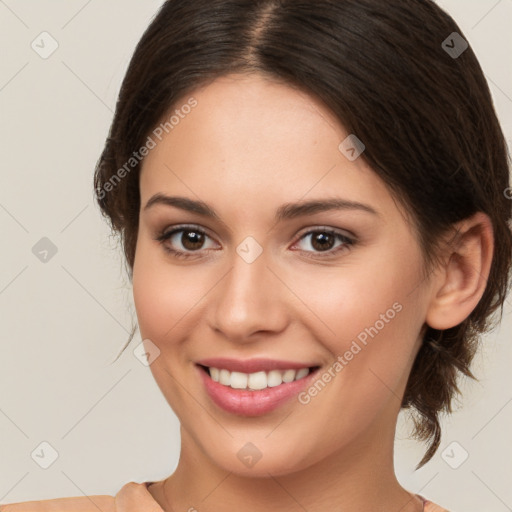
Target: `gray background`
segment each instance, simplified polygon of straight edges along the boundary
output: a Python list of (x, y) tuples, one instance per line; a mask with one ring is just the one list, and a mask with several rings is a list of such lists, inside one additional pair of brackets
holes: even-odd
[[(64, 1), (0, 0), (0, 44), (3, 52), (0, 69), (0, 138), (2, 146), (2, 171), (0, 175), (0, 224), (2, 237), (0, 275), (0, 310), (3, 335), (0, 369), (0, 503), (97, 494), (115, 494), (127, 481), (159, 480), (174, 471), (179, 451), (178, 421), (161, 394), (149, 370), (132, 352), (141, 342), (139, 332), (118, 362), (110, 364), (126, 341), (135, 316), (129, 281), (125, 273), (120, 251), (93, 201), (92, 174), (110, 124), (119, 86), (136, 43), (160, 5), (162, 0), (70, 0)], [(512, 511), (512, 448), (511, 305), (509, 297), (502, 326), (487, 336), (473, 368), (481, 382), (463, 382), (464, 398), (453, 415), (445, 420), (441, 448), (428, 466), (413, 472), (424, 450), (421, 444), (407, 439), (410, 424), (400, 415), (396, 449), (396, 468), (401, 484), (457, 512)], [(512, 52), (512, 0), (447, 0), (438, 3), (455, 18), (480, 60), (487, 77), (509, 144), (512, 139), (512, 72), (509, 59)], [(32, 252), (43, 237), (48, 238), (58, 251), (43, 262)], [(59, 44), (56, 52), (44, 59), (31, 47), (32, 41), (40, 53), (50, 51), (53, 38)], [(53, 449), (59, 456), (46, 470), (41, 465), (50, 464)], [(51, 37), (38, 35), (47, 30)]]

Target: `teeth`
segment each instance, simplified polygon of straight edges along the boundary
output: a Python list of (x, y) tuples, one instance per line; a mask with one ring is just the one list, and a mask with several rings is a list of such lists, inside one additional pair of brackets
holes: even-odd
[(239, 389), (244, 389), (247, 387), (248, 379), (248, 375), (243, 373), (237, 372), (231, 372), (230, 381), (229, 379), (229, 384), (232, 388)]
[(230, 384), (230, 373), (228, 370), (224, 369), (220, 369), (219, 380), (219, 381), (221, 384), (229, 386)]
[(295, 378), (296, 374), (296, 370), (286, 370), (283, 374), (282, 379), (284, 383), (292, 382)]
[(309, 368), (302, 368), (298, 370), (289, 369), (287, 370), (272, 370), (268, 372), (262, 371), (249, 374), (235, 371), (231, 372), (225, 369), (221, 369), (210, 367), (208, 368), (210, 376), (214, 381), (234, 389), (241, 389), (260, 390), (269, 387), (275, 387), (284, 383), (288, 383), (306, 377), (310, 372)]
[(270, 387), (274, 387), (279, 385), (282, 384), (282, 375), (280, 371), (278, 370), (272, 370), (267, 373), (267, 386)]
[(298, 370), (295, 377), (295, 380), (297, 380), (306, 376), (309, 374), (309, 368), (303, 368), (299, 370)]

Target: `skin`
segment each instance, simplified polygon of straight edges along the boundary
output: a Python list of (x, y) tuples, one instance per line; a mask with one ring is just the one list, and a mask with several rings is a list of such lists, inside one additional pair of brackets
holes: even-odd
[[(487, 217), (481, 213), (459, 224), (460, 240), (447, 248), (442, 264), (425, 279), (423, 259), (414, 229), (382, 181), (361, 158), (349, 162), (337, 147), (349, 135), (322, 102), (289, 86), (255, 75), (230, 75), (192, 92), (199, 104), (152, 149), (144, 161), (140, 178), (141, 211), (133, 275), (133, 293), (142, 339), (149, 339), (161, 352), (150, 366), (156, 382), (181, 423), (181, 454), (174, 474), (148, 488), (164, 510), (232, 511), (250, 508), (251, 512), (274, 510), (320, 512), (336, 510), (421, 512), (421, 502), (398, 484), (393, 467), (393, 442), (400, 403), (425, 324), (444, 329), (459, 324), (474, 309), (484, 290), (492, 255), (492, 230)], [(225, 412), (212, 403), (205, 391), (194, 363), (201, 358), (221, 356), (244, 359), (264, 357), (320, 364), (322, 373), (347, 351), (358, 334), (374, 324), (396, 302), (403, 307), (307, 405), (293, 399), (270, 414), (249, 418)], [(273, 212), (286, 202), (338, 197), (370, 205), (378, 214), (357, 210), (335, 210), (315, 213), (276, 223)], [(158, 203), (145, 211), (146, 202), (156, 193), (203, 200), (219, 214), (220, 221)], [(167, 253), (155, 237), (181, 223), (192, 224), (208, 234), (197, 250), (179, 233), (163, 244), (193, 255), (186, 261)], [(327, 227), (358, 240), (337, 254), (333, 253), (343, 242), (337, 239), (323, 252), (306, 232)], [(250, 265), (235, 250), (250, 235), (264, 250)], [(236, 454), (248, 442), (255, 444), (263, 456), (253, 467), (245, 467)]]

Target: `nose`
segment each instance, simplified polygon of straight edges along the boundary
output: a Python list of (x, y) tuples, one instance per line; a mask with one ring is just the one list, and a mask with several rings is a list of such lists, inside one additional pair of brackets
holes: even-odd
[(289, 319), (286, 304), (286, 295), (290, 299), (291, 293), (279, 278), (276, 271), (272, 268), (264, 250), (255, 260), (249, 263), (236, 253), (233, 254), (231, 269), (221, 279), (212, 291), (209, 302), (208, 315), (210, 327), (228, 339), (238, 343), (248, 343), (269, 335), (278, 333), (285, 329)]

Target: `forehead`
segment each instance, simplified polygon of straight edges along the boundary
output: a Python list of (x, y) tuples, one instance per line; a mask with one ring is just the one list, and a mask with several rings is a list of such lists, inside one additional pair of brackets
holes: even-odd
[[(260, 210), (273, 202), (293, 201), (305, 197), (342, 196), (354, 201), (383, 203), (391, 199), (385, 185), (361, 158), (351, 162), (340, 150), (339, 145), (349, 135), (333, 114), (316, 98), (290, 86), (255, 75), (246, 76), (232, 75), (219, 78), (210, 84), (192, 92), (174, 105), (173, 112), (181, 113), (178, 122), (164, 132), (143, 162), (140, 179), (141, 199), (142, 204), (152, 195), (158, 192), (197, 196), (206, 201), (230, 198), (231, 202), (240, 202), (242, 197), (247, 207), (258, 206)], [(192, 96), (197, 104), (191, 109), (180, 109)]]

